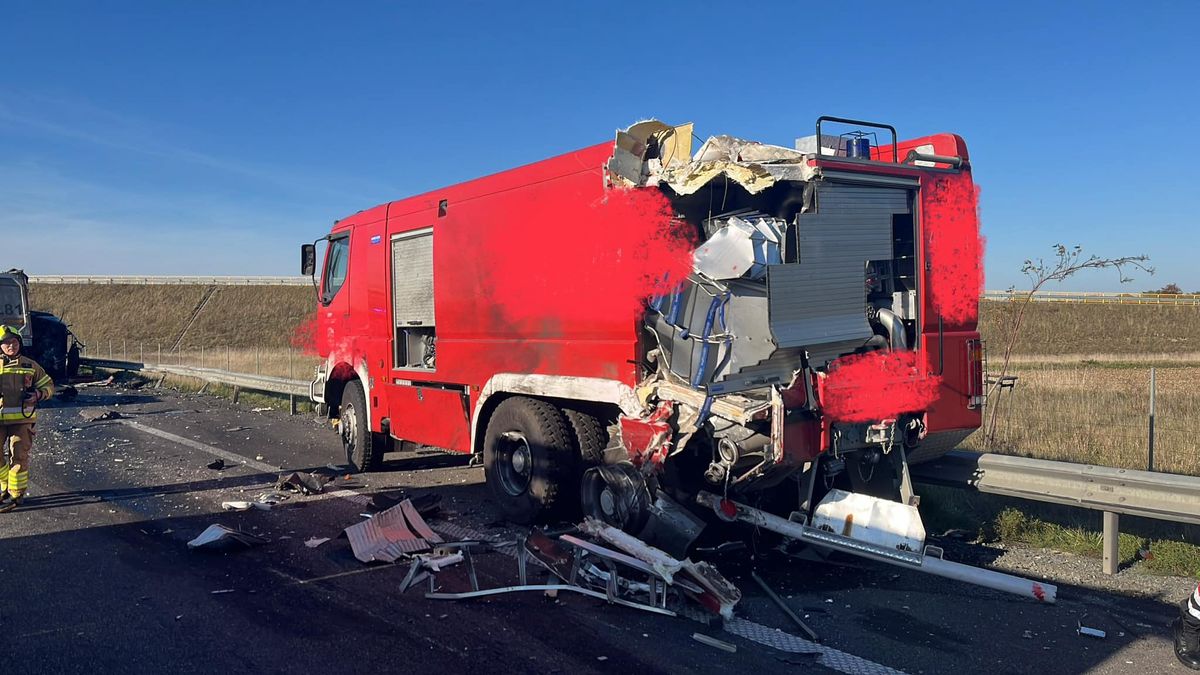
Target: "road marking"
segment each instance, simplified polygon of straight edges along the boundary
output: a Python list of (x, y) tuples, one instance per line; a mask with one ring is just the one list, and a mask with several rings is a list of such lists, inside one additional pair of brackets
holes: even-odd
[(177, 443), (238, 464), (242, 464), (260, 471), (277, 473), (282, 472), (281, 468), (228, 451), (191, 439), (154, 428), (133, 420), (117, 420), (118, 423), (157, 437)]

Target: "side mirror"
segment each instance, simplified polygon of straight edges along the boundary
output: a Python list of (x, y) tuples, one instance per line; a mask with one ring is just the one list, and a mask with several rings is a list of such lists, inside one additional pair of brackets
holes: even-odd
[(301, 274), (307, 276), (312, 276), (315, 272), (315, 265), (316, 257), (314, 244), (302, 244), (301, 251)]

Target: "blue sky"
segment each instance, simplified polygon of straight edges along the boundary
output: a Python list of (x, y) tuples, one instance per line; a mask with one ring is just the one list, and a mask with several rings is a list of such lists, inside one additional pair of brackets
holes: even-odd
[(268, 2), (9, 2), (0, 26), (0, 224), (22, 241), (0, 263), (44, 274), (294, 274), (298, 244), (324, 234), (334, 219), (372, 205), (606, 140), (617, 128), (647, 117), (696, 123), (698, 135), (729, 134), (784, 145), (809, 132), (816, 115), (828, 114), (892, 122), (907, 137), (952, 130), (967, 139), (981, 192), (988, 289), (1021, 284), (1020, 263), (1062, 242), (1105, 256), (1148, 253), (1159, 273), (1122, 287), (1113, 272), (1090, 272), (1059, 288), (1075, 290), (1144, 290), (1172, 282), (1200, 292), (1197, 192), (1197, 50), (1190, 36), (1200, 19), (1200, 2), (912, 3), (530, 3)]

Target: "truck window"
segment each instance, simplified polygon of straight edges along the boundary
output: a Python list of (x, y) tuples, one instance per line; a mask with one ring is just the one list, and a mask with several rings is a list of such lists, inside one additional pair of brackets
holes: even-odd
[(22, 327), (25, 322), (25, 310), (21, 288), (16, 282), (10, 279), (0, 279), (0, 323)]
[(348, 267), (349, 236), (342, 236), (330, 241), (329, 248), (327, 252), (322, 286), (323, 290), (321, 299), (324, 304), (329, 304), (343, 285), (346, 279)]

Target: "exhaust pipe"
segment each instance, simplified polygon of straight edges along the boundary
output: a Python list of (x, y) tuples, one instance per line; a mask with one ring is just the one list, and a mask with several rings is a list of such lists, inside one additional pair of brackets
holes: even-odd
[(907, 342), (905, 330), (902, 320), (892, 310), (884, 308), (877, 309), (877, 316), (888, 332), (889, 336), (890, 345), (893, 350), (903, 350), (907, 349)]

